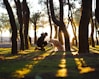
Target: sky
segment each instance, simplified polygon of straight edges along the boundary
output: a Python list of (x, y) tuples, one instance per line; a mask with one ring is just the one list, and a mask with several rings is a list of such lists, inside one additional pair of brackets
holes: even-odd
[[(39, 10), (41, 10), (41, 6), (38, 4), (38, 0), (28, 0), (26, 1), (30, 3), (28, 6), (35, 12)], [(5, 13), (6, 11), (7, 10), (1, 7), (3, 6), (0, 6), (0, 13)], [(9, 2), (13, 7), (14, 3), (15, 2), (10, 2), (10, 0), (9, 1)], [(14, 1), (15, 0), (13, 0), (13, 1)], [(30, 6), (30, 4), (31, 4), (31, 5)]]
[[(29, 4), (28, 5), (30, 9), (31, 14), (33, 12), (41, 11), (42, 8), (41, 5), (38, 4), (38, 1), (40, 0), (28, 0), (26, 1), (31, 3)], [(50, 29), (49, 27), (43, 28), (41, 27), (38, 31), (38, 36), (39, 36), (41, 32), (45, 32), (49, 30)], [(33, 29), (29, 31), (30, 36), (33, 37), (34, 35), (33, 28), (30, 29)], [(6, 31), (1, 35), (3, 36), (7, 36), (9, 34), (8, 31)], [(6, 9), (2, 9), (0, 5), (0, 12), (4, 12), (3, 13), (7, 12)], [(66, 13), (68, 13), (67, 10), (68, 8), (65, 7), (66, 14), (65, 12), (65, 15), (68, 15)], [(78, 7), (79, 9), (80, 5), (79, 7), (78, 2), (76, 2), (76, 7)], [(55, 4), (55, 1), (58, 5), (57, 1), (59, 0), (53, 0)], [(73, 37), (73, 33), (71, 31), (70, 35), (71, 33), (71, 37)], [(73, 29), (72, 28), (68, 28), (69, 31)], [(12, 4), (13, 6), (13, 3), (9, 3)], [(94, 7), (96, 6), (94, 5), (93, 5)], [(92, 0), (94, 1), (96, 0)], [(94, 4), (94, 3), (93, 2), (93, 4)], [(47, 24), (47, 26), (48, 26), (48, 25)], [(50, 32), (51, 31), (49, 31), (49, 32)]]

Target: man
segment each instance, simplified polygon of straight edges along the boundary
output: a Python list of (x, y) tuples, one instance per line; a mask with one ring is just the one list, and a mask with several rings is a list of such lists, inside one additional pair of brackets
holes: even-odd
[[(41, 50), (46, 50), (43, 48), (47, 45), (47, 41), (44, 41), (46, 36), (48, 35), (46, 32), (44, 33), (42, 33), (40, 37), (39, 37), (37, 41), (37, 45), (40, 49)], [(36, 49), (37, 49), (37, 48), (36, 47)]]

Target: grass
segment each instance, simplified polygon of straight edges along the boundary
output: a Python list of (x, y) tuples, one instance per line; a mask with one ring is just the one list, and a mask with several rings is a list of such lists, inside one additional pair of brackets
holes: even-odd
[[(0, 79), (18, 79), (22, 78), (27, 79), (99, 79), (98, 72), (99, 74), (99, 56), (95, 54), (90, 55), (74, 56), (71, 53), (73, 52), (56, 52), (52, 50), (52, 47), (48, 47), (50, 46), (46, 47), (46, 51), (34, 50), (34, 47), (31, 48), (31, 49), (19, 52), (19, 54), (17, 55), (12, 55), (10, 54), (11, 50), (10, 48), (0, 48)], [(98, 51), (98, 48), (92, 48), (94, 51), (94, 49)]]

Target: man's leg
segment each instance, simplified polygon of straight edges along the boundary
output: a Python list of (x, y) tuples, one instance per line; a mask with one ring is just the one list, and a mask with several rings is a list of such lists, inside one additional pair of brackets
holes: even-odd
[(47, 44), (47, 41), (44, 41), (43, 44), (44, 48)]
[(44, 41), (41, 47), (41, 50), (45, 50), (44, 47), (48, 44), (46, 43), (48, 42)]

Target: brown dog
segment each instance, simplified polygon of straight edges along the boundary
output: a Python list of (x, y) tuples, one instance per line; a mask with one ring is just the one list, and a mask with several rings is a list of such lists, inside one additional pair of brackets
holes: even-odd
[[(64, 49), (60, 42), (57, 40), (56, 39), (52, 39), (49, 41), (53, 45), (55, 51), (57, 50), (57, 51), (64, 51)], [(56, 49), (56, 50), (55, 49)]]

